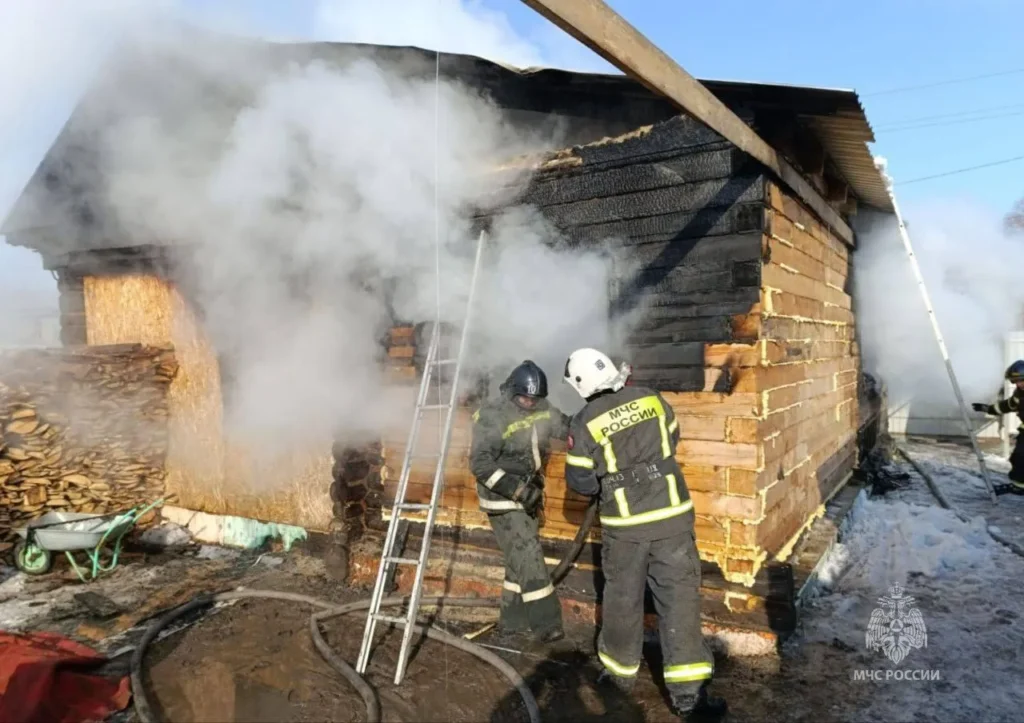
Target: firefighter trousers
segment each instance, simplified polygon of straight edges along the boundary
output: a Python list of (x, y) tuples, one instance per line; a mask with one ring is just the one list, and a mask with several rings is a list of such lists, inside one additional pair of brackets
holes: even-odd
[(500, 622), (502, 628), (511, 632), (524, 632), (529, 629), (539, 636), (562, 628), (562, 614), (560, 605), (545, 562), (538, 535), (538, 520), (523, 511), (515, 510), (500, 514), (489, 514), (488, 519), (504, 557), (505, 573), (501, 603)]
[(700, 563), (693, 532), (687, 531), (665, 539), (646, 541), (613, 538), (605, 534), (602, 543), (602, 565), (605, 581), (602, 611), (603, 622), (598, 641), (598, 651), (601, 662), (616, 684), (625, 689), (632, 688), (642, 657), (645, 584), (650, 587), (659, 622), (659, 633), (663, 659), (663, 675), (669, 693), (674, 696), (697, 694), (713, 675), (713, 657), (702, 636), (700, 614)]
[(1022, 428), (1018, 429), (1016, 441), (1013, 449), (1009, 458), (1011, 469), (1008, 476), (1012, 484), (1018, 488), (1024, 486), (1024, 425)]

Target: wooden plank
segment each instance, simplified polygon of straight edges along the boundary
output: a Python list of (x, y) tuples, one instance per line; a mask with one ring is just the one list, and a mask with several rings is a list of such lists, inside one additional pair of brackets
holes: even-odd
[(528, 5), (627, 74), (668, 99), (766, 166), (788, 186), (851, 246), (855, 240), (850, 228), (822, 197), (797, 171), (742, 120), (701, 84), (601, 0), (522, 0)]
[(754, 444), (738, 444), (723, 442), (688, 440), (681, 440), (679, 446), (680, 454), (687, 464), (702, 466), (720, 466), (734, 468), (757, 470), (761, 465), (760, 450), (760, 445)]
[[(644, 367), (662, 367), (666, 366), (695, 367), (703, 369), (704, 357), (704, 342), (689, 342), (687, 343), (666, 343), (631, 345), (629, 349), (629, 360), (636, 368), (636, 372), (642, 371)], [(703, 372), (700, 378), (703, 382)]]
[(825, 283), (802, 274), (793, 269), (779, 265), (774, 262), (762, 265), (761, 272), (761, 282), (764, 287), (790, 292), (797, 295), (835, 305), (847, 309), (852, 309), (852, 300), (850, 296), (839, 290), (829, 287)]
[(709, 392), (663, 392), (662, 395), (671, 406), (677, 415), (718, 416), (724, 417), (737, 416), (755, 416), (759, 413), (760, 405), (760, 395), (749, 393), (731, 395)]
[(758, 343), (748, 344), (724, 343), (726, 344), (706, 344), (704, 350), (704, 362), (706, 367), (754, 367), (760, 365), (762, 354), (762, 345)]
[(688, 489), (711, 493), (727, 493), (727, 468), (684, 464), (682, 466), (684, 481)]
[(726, 441), (733, 443), (752, 444), (758, 444), (761, 440), (760, 428), (761, 420), (751, 417), (729, 417), (726, 422)]
[(764, 442), (763, 453), (766, 468), (774, 466), (787, 470), (797, 465), (806, 457), (826, 446), (837, 438), (853, 434), (852, 424), (846, 424), (843, 419), (832, 415), (824, 416), (820, 415), (816, 418), (808, 419), (793, 427), (787, 429), (777, 436)]
[(681, 439), (693, 440), (726, 441), (726, 419), (719, 417), (706, 417), (687, 415), (677, 415)]
[[(573, 172), (560, 174), (554, 179), (539, 174), (518, 201), (543, 208), (547, 206), (678, 186), (683, 184), (727, 178), (735, 174), (738, 164), (734, 160), (734, 151), (723, 141), (717, 149), (695, 152), (682, 145), (672, 150), (674, 157), (653, 160), (650, 155), (654, 150), (645, 143), (634, 151), (636, 155), (622, 157), (623, 161), (632, 161), (627, 165), (603, 169), (586, 165), (576, 167)], [(660, 123), (646, 137), (651, 140), (662, 132)]]
[(736, 367), (734, 368), (706, 368), (703, 391), (710, 392), (717, 392), (726, 394), (751, 393), (758, 391), (758, 382), (755, 370), (750, 368)]
[[(732, 147), (721, 136), (694, 119), (684, 115), (676, 115), (660, 122), (636, 128), (615, 137), (607, 138), (551, 153), (536, 166), (535, 174), (537, 178), (552, 177), (557, 180), (577, 173), (582, 169), (611, 167), (635, 163), (637, 158), (657, 160), (685, 153), (690, 153)], [(744, 154), (737, 154), (741, 160), (748, 160)]]
[(586, 224), (599, 224), (689, 210), (703, 210), (715, 208), (728, 208), (736, 204), (751, 203), (763, 199), (764, 193), (762, 184), (756, 182), (758, 177), (735, 177), (685, 184), (677, 186), (548, 206), (542, 210), (546, 218), (560, 228)]
[(744, 521), (754, 521), (761, 517), (763, 510), (763, 501), (758, 497), (745, 497), (717, 494), (711, 494), (695, 491), (691, 493), (695, 509), (713, 518)]
[[(721, 236), (704, 236), (688, 239), (678, 235), (679, 229), (673, 228), (662, 234), (664, 240), (654, 240), (653, 235), (640, 236), (635, 228), (630, 228), (632, 235), (625, 240), (626, 245), (616, 250), (616, 264), (638, 268), (672, 268), (686, 264), (698, 265), (711, 263), (726, 264), (737, 261), (758, 261), (761, 257), (761, 234), (754, 232), (741, 233)], [(666, 218), (662, 216), (653, 219)]]
[(760, 431), (761, 436), (766, 439), (771, 436), (795, 426), (809, 419), (834, 416), (838, 407), (845, 402), (852, 401), (856, 396), (857, 391), (855, 385), (839, 388), (829, 393), (807, 401), (798, 406), (783, 410), (769, 411), (766, 419), (761, 422)]
[(768, 366), (758, 370), (759, 387), (761, 391), (766, 391), (811, 379), (826, 377), (833, 377), (842, 372), (856, 371), (857, 359), (848, 358), (807, 363), (781, 364)]
[(704, 390), (706, 383), (705, 368), (696, 366), (682, 366), (666, 365), (664, 366), (634, 367), (632, 379), (635, 384), (648, 387), (660, 391), (688, 391), (699, 392)]
[(735, 268), (743, 264), (758, 264), (754, 262), (729, 262), (725, 264), (690, 265), (667, 268), (645, 269), (634, 276), (623, 291), (627, 293), (652, 294), (659, 294), (666, 297), (704, 291), (720, 291), (745, 286), (759, 286), (756, 276), (748, 281), (737, 279)]
[(769, 340), (763, 340), (763, 360), (769, 364), (784, 362), (809, 361), (833, 359), (854, 356), (852, 342), (836, 341), (807, 341), (793, 340), (784, 342)]
[(824, 321), (843, 323), (851, 325), (855, 323), (855, 317), (852, 309), (847, 309), (820, 301), (777, 290), (762, 289), (761, 307), (767, 315), (794, 318), (813, 319)]
[(627, 249), (633, 244), (675, 243), (751, 233), (759, 235), (763, 227), (764, 199), (745, 204), (737, 203), (727, 207), (715, 207), (693, 211), (680, 211), (645, 217), (610, 221), (605, 223), (576, 225), (560, 229), (570, 246), (603, 245), (610, 237), (619, 240)]
[[(731, 274), (728, 279), (730, 288), (685, 292), (673, 291), (662, 293), (648, 289), (634, 290), (624, 290), (616, 299), (612, 309), (632, 310), (642, 303), (645, 308), (644, 314), (648, 318), (675, 314), (679, 310), (690, 306), (693, 315), (703, 307), (716, 303), (729, 304), (730, 308), (725, 313), (731, 315), (736, 313), (734, 304), (742, 300), (749, 306), (759, 303), (761, 290), (756, 284), (735, 288)], [(703, 282), (695, 281), (693, 286), (708, 285)]]
[(642, 321), (626, 340), (629, 345), (665, 343), (702, 342), (751, 341), (757, 338), (756, 332), (752, 340), (749, 335), (736, 337), (730, 317), (720, 315), (716, 317), (677, 318), (650, 319)]
[(790, 219), (777, 210), (771, 209), (766, 211), (765, 228), (765, 237), (778, 244), (783, 244), (820, 262), (826, 267), (846, 275), (849, 267), (848, 257), (844, 248), (842, 253), (838, 253), (824, 240), (817, 238), (804, 227), (799, 227)]
[(845, 260), (848, 258), (849, 248), (844, 243), (845, 239), (834, 236), (818, 217), (804, 206), (801, 201), (791, 195), (776, 183), (769, 183), (768, 194), (768, 207), (782, 214), (800, 226), (799, 230), (805, 231), (824, 244), (835, 253)]
[(764, 408), (769, 414), (772, 410), (783, 409), (797, 403), (809, 400), (833, 391), (833, 378), (822, 378), (820, 379), (810, 379), (788, 386), (764, 392)]
[(763, 339), (782, 341), (796, 340), (807, 341), (852, 341), (854, 329), (850, 326), (811, 320), (800, 320), (777, 317), (771, 317), (765, 319), (762, 325), (761, 334)]
[(763, 259), (794, 269), (800, 273), (825, 283), (826, 267), (824, 262), (817, 260), (787, 244), (766, 236), (763, 245)]

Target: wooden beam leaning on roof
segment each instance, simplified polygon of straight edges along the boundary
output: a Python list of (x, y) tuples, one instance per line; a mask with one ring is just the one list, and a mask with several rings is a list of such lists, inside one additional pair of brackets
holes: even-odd
[(854, 243), (852, 231), (843, 219), (795, 169), (742, 120), (699, 82), (612, 9), (602, 0), (522, 0), (527, 5), (624, 72), (655, 92), (665, 96), (688, 114), (706, 125), (768, 168), (851, 247)]

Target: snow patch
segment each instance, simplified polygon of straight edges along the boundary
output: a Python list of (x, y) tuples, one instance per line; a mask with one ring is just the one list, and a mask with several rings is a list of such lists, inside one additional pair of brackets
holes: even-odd
[[(847, 651), (848, 670), (805, 671), (811, 682), (825, 675), (818, 685), (842, 679), (845, 692), (858, 698), (856, 709), (838, 709), (832, 719), (849, 723), (880, 720), (987, 721), (1019, 719), (1024, 697), (1019, 691), (1019, 673), (1024, 651), (1024, 560), (988, 536), (989, 528), (1019, 543), (1024, 542), (1021, 520), (1024, 500), (1003, 498), (995, 507), (990, 502), (971, 451), (951, 445), (907, 443), (907, 451), (934, 477), (936, 485), (967, 520), (938, 506), (924, 482), (905, 465), (913, 480), (911, 486), (871, 499), (862, 491), (840, 531), (840, 539), (821, 566), (815, 595), (805, 601), (801, 617), (803, 644)], [(927, 646), (911, 650), (900, 664), (891, 663), (882, 652), (868, 649), (866, 637), (871, 616), (896, 582), (914, 599), (927, 627)], [(865, 670), (939, 671), (940, 679), (927, 681), (893, 680), (871, 683), (856, 682), (855, 672)], [(870, 685), (861, 695), (848, 686)]]
[(838, 591), (866, 586), (883, 590), (896, 582), (904, 586), (911, 575), (918, 575), (930, 578), (948, 578), (970, 572), (988, 572), (993, 568), (992, 556), (998, 545), (988, 535), (984, 518), (980, 516), (972, 518), (969, 524), (962, 521), (951, 511), (935, 506), (927, 506), (899, 501), (873, 500), (859, 497), (851, 512), (848, 530), (821, 571), (820, 580), (823, 587)]

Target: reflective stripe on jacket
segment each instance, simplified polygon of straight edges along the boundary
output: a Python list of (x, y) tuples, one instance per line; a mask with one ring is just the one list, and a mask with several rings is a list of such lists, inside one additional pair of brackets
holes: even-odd
[[(617, 392), (605, 393), (592, 400), (572, 419), (566, 459), (566, 480), (569, 487), (583, 495), (600, 494), (600, 518), (603, 526), (614, 529), (636, 528), (662, 523), (659, 528), (672, 527), (670, 520), (683, 516), (693, 508), (681, 470), (674, 457), (679, 438), (678, 422), (671, 407), (658, 392), (644, 387), (627, 386)], [(692, 525), (692, 516), (681, 524)]]
[(510, 498), (519, 485), (529, 482), (538, 472), (542, 472), (549, 456), (551, 438), (565, 438), (568, 426), (568, 418), (544, 400), (532, 411), (521, 410), (512, 400), (503, 397), (486, 402), (473, 416), (473, 426), (470, 465), (477, 482), (477, 490), (481, 510), (490, 514), (500, 513), (524, 507)]

